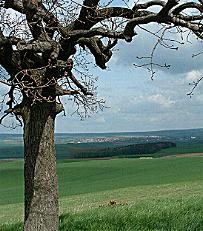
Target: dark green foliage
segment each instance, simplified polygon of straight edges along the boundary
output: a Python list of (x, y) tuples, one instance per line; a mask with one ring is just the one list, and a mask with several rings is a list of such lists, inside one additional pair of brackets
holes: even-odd
[(146, 156), (146, 154), (152, 154), (157, 152), (163, 149), (174, 147), (176, 147), (176, 144), (172, 142), (154, 142), (156, 143), (152, 143), (134, 144), (125, 146), (117, 147), (111, 147), (100, 149), (95, 149), (97, 150), (91, 149), (85, 150), (85, 149), (80, 151), (80, 152), (74, 154), (73, 157), (76, 158), (100, 158), (104, 157), (121, 156), (123, 157), (128, 156), (132, 156), (136, 157), (143, 156), (143, 155)]
[(15, 158), (23, 158), (23, 146), (21, 145), (4, 145), (0, 144), (0, 159)]

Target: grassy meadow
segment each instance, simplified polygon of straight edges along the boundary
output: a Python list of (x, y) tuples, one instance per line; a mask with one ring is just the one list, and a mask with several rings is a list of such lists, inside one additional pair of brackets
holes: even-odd
[(201, 143), (182, 143), (178, 142), (176, 147), (172, 147), (168, 149), (164, 149), (160, 151), (155, 153), (154, 156), (154, 157), (158, 157), (170, 155), (182, 154), (193, 153), (203, 153), (203, 144)]
[[(60, 230), (87, 230), (94, 231), (107, 230), (111, 231), (116, 230), (136, 230), (140, 231), (149, 230), (178, 230), (199, 231), (203, 230), (203, 157), (178, 157), (174, 158), (136, 159), (89, 160), (81, 161), (60, 160), (57, 164), (57, 168), (59, 179), (60, 207)], [(23, 161), (14, 161), (10, 162), (2, 161), (0, 165), (0, 230), (16, 230), (22, 230), (23, 210)], [(115, 201), (116, 205), (112, 206), (109, 205), (110, 200)]]

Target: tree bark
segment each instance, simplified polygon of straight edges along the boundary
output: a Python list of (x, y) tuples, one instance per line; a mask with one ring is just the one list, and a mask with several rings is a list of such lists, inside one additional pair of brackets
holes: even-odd
[(54, 141), (54, 127), (56, 112), (56, 103), (38, 103), (32, 106), (23, 108), (24, 134), (24, 168), (25, 190), (25, 208), (24, 231), (54, 231), (58, 230), (58, 213), (59, 209), (58, 202), (58, 187), (56, 169), (56, 157)]

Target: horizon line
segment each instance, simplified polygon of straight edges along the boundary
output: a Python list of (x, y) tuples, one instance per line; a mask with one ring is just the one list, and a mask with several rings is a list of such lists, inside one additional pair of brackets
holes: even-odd
[[(176, 131), (193, 130), (198, 130), (203, 129), (203, 127), (201, 128), (186, 128), (174, 129), (176, 128), (172, 129), (165, 129), (155, 130), (139, 131), (111, 131), (95, 132), (54, 132), (54, 134), (101, 134), (110, 133), (108, 134), (113, 133), (140, 133), (155, 132), (159, 132), (172, 131)], [(3, 132), (3, 133), (0, 132), (1, 136), (2, 134), (9, 135), (23, 135), (23, 133), (7, 133)]]

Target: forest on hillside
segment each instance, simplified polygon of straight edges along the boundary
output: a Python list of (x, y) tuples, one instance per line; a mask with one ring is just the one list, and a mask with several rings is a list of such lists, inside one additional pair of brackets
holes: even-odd
[(174, 147), (177, 145), (173, 142), (156, 142), (154, 143), (153, 143), (133, 144), (124, 146), (116, 147), (99, 148), (95, 149), (86, 149), (84, 148), (75, 150), (72, 155), (72, 158), (94, 158), (113, 157), (115, 156), (120, 157), (134, 157), (147, 156), (151, 154), (155, 153), (163, 149)]

